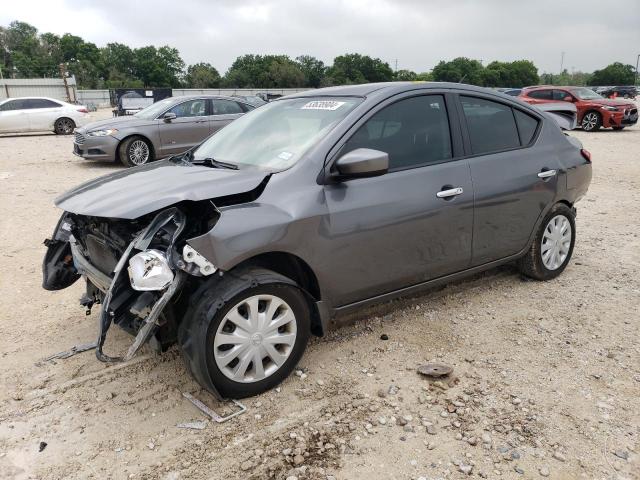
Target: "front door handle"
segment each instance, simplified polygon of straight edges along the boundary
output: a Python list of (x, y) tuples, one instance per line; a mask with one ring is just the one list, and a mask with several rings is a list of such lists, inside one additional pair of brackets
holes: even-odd
[(459, 187), (455, 188), (453, 188), (437, 192), (436, 196), (439, 198), (445, 198), (454, 197), (459, 195), (463, 193), (463, 188)]
[(543, 170), (537, 174), (538, 177), (542, 179), (543, 179), (555, 176), (557, 173), (558, 172), (554, 169), (552, 170)]

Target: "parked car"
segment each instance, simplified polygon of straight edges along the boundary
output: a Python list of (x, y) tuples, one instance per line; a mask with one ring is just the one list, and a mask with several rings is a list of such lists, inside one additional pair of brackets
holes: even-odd
[(638, 94), (637, 87), (633, 86), (614, 86), (610, 87), (605, 87), (596, 93), (608, 98), (615, 96), (616, 98), (635, 99)]
[(578, 115), (578, 123), (584, 131), (595, 131), (602, 127), (617, 130), (621, 130), (628, 126), (636, 124), (638, 120), (638, 110), (633, 102), (614, 99), (606, 99), (587, 87), (543, 87), (524, 90), (518, 98), (530, 104), (537, 104), (562, 101), (572, 103), (576, 106)]
[(118, 117), (91, 123), (82, 128), (76, 129), (73, 150), (75, 154), (85, 159), (115, 161), (120, 161), (127, 167), (142, 165), (155, 160), (181, 153), (200, 143), (205, 139), (256, 106), (231, 97), (199, 95), (191, 96), (171, 97), (157, 102), (130, 116)]
[[(486, 89), (461, 84), (396, 82), (315, 89), (277, 100), (252, 111), (185, 154), (90, 181), (60, 196), (55, 204), (64, 211), (48, 245), (43, 266), (43, 287), (51, 291), (66, 288), (83, 276), (86, 282), (85, 308), (100, 304), (97, 358), (106, 361), (129, 360), (150, 337), (159, 350), (177, 341), (192, 375), (205, 389), (224, 398), (255, 395), (280, 383), (300, 360), (310, 335), (326, 333), (330, 320), (371, 304), (414, 292), (513, 261), (525, 275), (541, 281), (558, 277), (569, 264), (576, 238), (575, 205), (586, 193), (591, 179), (591, 158), (577, 139), (567, 136), (543, 111)], [(103, 352), (104, 340), (112, 322), (137, 336), (126, 355), (116, 358)]]
[(58, 134), (72, 134), (74, 129), (87, 123), (89, 117), (87, 107), (83, 105), (76, 105), (46, 97), (21, 97), (6, 99), (0, 102), (0, 133), (16, 133), (46, 131), (52, 131)]
[(245, 102), (246, 103), (253, 105), (257, 107), (265, 104), (269, 102), (266, 101), (257, 95), (233, 95), (233, 98), (237, 98)]

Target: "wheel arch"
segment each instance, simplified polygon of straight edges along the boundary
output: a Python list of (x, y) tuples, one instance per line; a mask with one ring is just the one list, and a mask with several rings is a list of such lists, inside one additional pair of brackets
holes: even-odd
[(54, 120), (52, 124), (53, 128), (54, 133), (55, 131), (57, 122), (64, 119), (70, 120), (73, 124), (75, 129), (76, 126), (77, 128), (77, 124), (75, 120), (71, 117), (67, 115), (61, 115)]
[(120, 154), (120, 148), (122, 143), (133, 137), (140, 137), (148, 143), (151, 150), (152, 161), (156, 159), (156, 155), (155, 148), (153, 141), (146, 135), (141, 133), (131, 133), (122, 138), (118, 143), (115, 150), (115, 161), (121, 161)]
[(315, 273), (308, 263), (297, 255), (288, 252), (280, 251), (272, 251), (258, 254), (244, 260), (233, 267), (230, 271), (241, 269), (248, 267), (259, 267), (274, 271), (290, 279), (296, 283), (305, 294), (307, 298), (312, 313), (311, 324), (311, 333), (317, 336), (322, 336), (325, 331), (327, 321), (326, 314), (319, 305), (323, 305), (322, 299), (322, 295), (318, 279)]

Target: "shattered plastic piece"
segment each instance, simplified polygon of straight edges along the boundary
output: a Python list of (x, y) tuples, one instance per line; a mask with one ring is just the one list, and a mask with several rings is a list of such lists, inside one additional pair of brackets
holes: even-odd
[(177, 424), (177, 428), (201, 430), (205, 429), (207, 424), (205, 421), (196, 421), (192, 422), (188, 422)]
[(430, 364), (425, 364), (418, 367), (417, 371), (421, 374), (426, 376), (435, 378), (448, 375), (453, 371), (453, 368), (447, 365), (435, 363), (428, 363)]
[(243, 413), (247, 410), (246, 406), (235, 400), (231, 398), (229, 401), (236, 405), (240, 409), (226, 416), (221, 416), (219, 415), (201, 401), (186, 391), (181, 394), (190, 401), (195, 406), (202, 412), (209, 416), (212, 420), (218, 423), (222, 423), (227, 421), (234, 417), (239, 415)]
[(385, 341), (389, 339), (388, 335), (386, 334), (382, 334), (380, 337), (381, 340)]
[(47, 442), (41, 441), (39, 445), (39, 447), (38, 451), (41, 452), (48, 446)]
[(80, 353), (90, 350), (95, 349), (98, 343), (94, 341), (89, 343), (76, 345), (71, 348), (71, 349), (53, 354), (42, 359), (37, 362), (36, 365), (39, 366), (46, 362), (56, 359), (65, 359)]

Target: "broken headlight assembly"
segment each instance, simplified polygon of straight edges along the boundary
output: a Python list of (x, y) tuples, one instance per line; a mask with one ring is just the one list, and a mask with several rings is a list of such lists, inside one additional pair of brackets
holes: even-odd
[(141, 291), (147, 291), (162, 290), (168, 287), (174, 279), (174, 274), (165, 254), (158, 250), (152, 249), (133, 255), (129, 261), (128, 272), (131, 286), (134, 290)]

